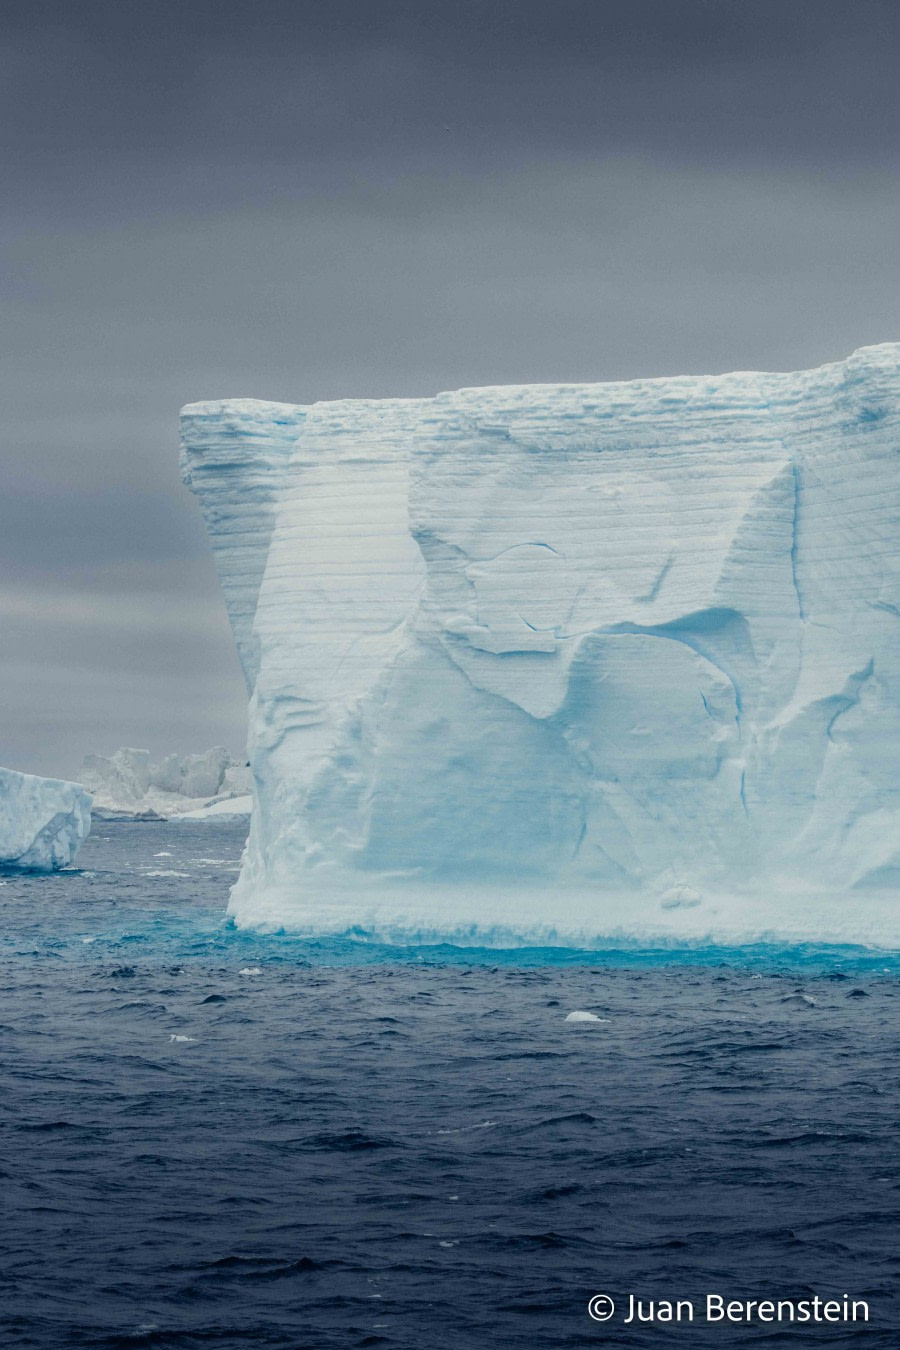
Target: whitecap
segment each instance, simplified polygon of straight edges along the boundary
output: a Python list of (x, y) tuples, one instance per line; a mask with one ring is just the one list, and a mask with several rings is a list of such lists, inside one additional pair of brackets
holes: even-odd
[(140, 869), (146, 877), (164, 877), (187, 878), (191, 875), (186, 872), (169, 869)]
[(182, 1043), (195, 1042), (196, 1038), (188, 1036), (175, 1034), (174, 1033), (170, 1035), (170, 1043)]
[(169, 857), (173, 856), (171, 852), (167, 851), (159, 851), (152, 856), (157, 857)]
[(794, 993), (786, 996), (781, 999), (782, 1004), (797, 1006), (813, 1007), (817, 1006), (817, 1000), (812, 996), (799, 990)]
[(494, 1127), (497, 1123), (489, 1119), (472, 1125), (453, 1128), (441, 1128), (434, 1132), (438, 1135), (454, 1135)]
[(263, 973), (261, 967), (245, 967), (238, 972), (242, 976), (257, 976)]

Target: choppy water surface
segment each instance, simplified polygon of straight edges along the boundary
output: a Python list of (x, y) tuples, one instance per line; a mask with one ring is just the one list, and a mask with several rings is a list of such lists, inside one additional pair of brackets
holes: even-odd
[[(3, 1347), (267, 1347), (297, 1350), (374, 1346), (461, 1350), (509, 1347), (898, 1344), (898, 961), (882, 954), (847, 951), (696, 953), (409, 952), (234, 933), (221, 917), (244, 837), (235, 826), (100, 825), (81, 854), (82, 870), (50, 878), (6, 879), (0, 887), (2, 1284), (0, 1343)], [(759, 1298), (858, 1297), (872, 1306), (869, 1326), (742, 1326), (594, 1324), (586, 1312), (590, 1296), (608, 1292), (622, 1307), (628, 1293), (647, 1299)], [(593, 1011), (600, 1022), (566, 1023), (570, 1010)]]

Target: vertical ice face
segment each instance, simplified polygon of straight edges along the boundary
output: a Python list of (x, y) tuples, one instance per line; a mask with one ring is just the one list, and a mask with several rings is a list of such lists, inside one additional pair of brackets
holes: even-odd
[(239, 921), (293, 925), (311, 930), (572, 941), (621, 931), (685, 931), (719, 923), (735, 933), (760, 896), (778, 895), (836, 896), (850, 916), (862, 893), (877, 893), (882, 926), (900, 878), (900, 816), (896, 759), (900, 741), (900, 347), (885, 344), (813, 372), (464, 390), (423, 400), (344, 401), (302, 409), (246, 401), (193, 405), (183, 413), (186, 477), (201, 500), (251, 693), (250, 748), (257, 799), (248, 854), (231, 906)]
[(200, 502), (243, 669), (251, 692), (259, 668), (252, 625), (286, 467), (307, 411), (303, 407), (239, 399), (213, 403), (196, 403), (184, 409), (181, 416), (182, 445), (181, 462), (183, 481), (194, 490)]
[(60, 780), (42, 778), (0, 768), (0, 870), (48, 872), (73, 864), (81, 844), (91, 830), (91, 797), (80, 785)]

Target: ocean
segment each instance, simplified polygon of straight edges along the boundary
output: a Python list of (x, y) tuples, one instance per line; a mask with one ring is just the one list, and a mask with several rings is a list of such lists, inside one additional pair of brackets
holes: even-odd
[[(75, 869), (53, 876), (0, 879), (0, 1108), (2, 1185), (0, 1347), (112, 1347), (461, 1350), (597, 1346), (897, 1346), (899, 1341), (898, 1274), (900, 959), (855, 948), (631, 951), (394, 949), (347, 938), (322, 943), (235, 931), (224, 917), (246, 830), (241, 826), (97, 822)], [(868, 1307), (867, 1322), (705, 1321), (707, 1296), (731, 1300), (860, 1300)], [(682, 1321), (625, 1322), (632, 1297), (655, 1313), (680, 1300)], [(613, 1300), (614, 1314), (598, 1323), (587, 1308), (598, 1295)], [(566, 1021), (577, 1010), (597, 1020)]]

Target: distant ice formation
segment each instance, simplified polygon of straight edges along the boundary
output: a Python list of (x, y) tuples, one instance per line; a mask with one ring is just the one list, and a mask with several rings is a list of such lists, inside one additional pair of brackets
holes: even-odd
[(183, 811), (170, 817), (174, 821), (185, 823), (196, 821), (230, 822), (250, 817), (252, 809), (252, 795), (248, 795), (216, 800), (202, 807)]
[(110, 757), (99, 755), (86, 755), (81, 767), (81, 782), (94, 794), (94, 813), (101, 818), (149, 819), (170, 817), (250, 794), (250, 768), (234, 760), (226, 748), (216, 747), (204, 753), (182, 756), (170, 754), (157, 763), (151, 763), (149, 751), (122, 747)]
[(351, 400), (298, 407), (239, 399), (191, 405), (183, 411), (183, 475), (201, 503), (250, 693), (250, 747), (255, 799), (249, 846), (230, 906), (237, 923), (424, 940), (589, 944), (613, 938), (748, 940), (768, 937), (900, 942), (900, 345), (857, 350), (848, 360), (801, 374), (742, 373), (618, 383), (471, 389), (420, 400)]
[(51, 872), (73, 864), (82, 843), (91, 830), (91, 797), (80, 785), (60, 780), (43, 778), (0, 768), (0, 869), (33, 872)]

